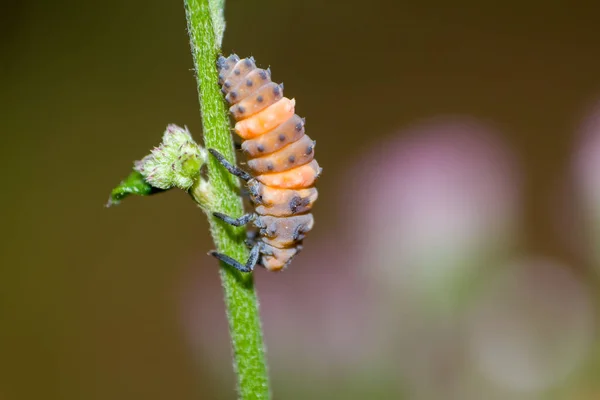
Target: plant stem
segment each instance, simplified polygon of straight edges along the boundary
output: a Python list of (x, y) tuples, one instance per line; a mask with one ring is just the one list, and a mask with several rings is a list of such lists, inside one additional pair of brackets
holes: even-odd
[[(223, 0), (184, 0), (189, 34), (197, 81), (204, 135), (205, 148), (214, 148), (222, 154), (230, 161), (235, 162), (228, 115), (218, 85), (218, 77), (216, 65), (224, 24), (223, 17)], [(269, 399), (270, 395), (258, 305), (251, 273), (243, 274), (236, 270), (221, 263), (220, 274), (225, 294), (225, 304), (232, 342), (234, 370), (237, 376), (239, 397), (244, 400)], [(214, 207), (211, 211), (218, 211), (234, 216), (240, 216), (243, 212), (242, 200), (237, 193), (239, 181), (228, 172), (211, 156), (208, 163), (208, 176), (211, 187)], [(248, 250), (244, 244), (245, 234), (243, 228), (233, 228), (216, 219), (209, 212), (208, 218), (213, 239), (218, 250), (238, 260), (245, 261), (248, 257)], [(190, 193), (199, 202), (194, 190)]]

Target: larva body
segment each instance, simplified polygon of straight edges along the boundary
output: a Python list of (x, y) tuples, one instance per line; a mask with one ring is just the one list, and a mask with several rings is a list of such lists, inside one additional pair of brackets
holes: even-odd
[(250, 259), (245, 265), (219, 253), (211, 254), (242, 271), (251, 271), (256, 263), (272, 271), (277, 271), (287, 267), (292, 259), (301, 249), (305, 234), (313, 228), (312, 207), (318, 196), (314, 183), (322, 171), (314, 157), (314, 142), (305, 134), (304, 120), (295, 114), (295, 100), (283, 97), (283, 85), (272, 82), (270, 70), (257, 68), (252, 58), (240, 59), (236, 54), (226, 58), (221, 56), (217, 63), (219, 71), (219, 81), (226, 100), (230, 105), (230, 112), (236, 121), (235, 131), (243, 140), (242, 149), (248, 156), (247, 164), (251, 171), (251, 175), (228, 163), (218, 153), (211, 151), (228, 170), (246, 180), (251, 200), (255, 207), (254, 213), (235, 219), (218, 213), (214, 214), (230, 224), (239, 225), (252, 221), (259, 230), (259, 236), (252, 250)]

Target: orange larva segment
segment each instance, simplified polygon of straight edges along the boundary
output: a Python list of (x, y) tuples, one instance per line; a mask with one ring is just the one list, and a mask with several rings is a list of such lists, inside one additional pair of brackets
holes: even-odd
[(317, 177), (320, 175), (321, 169), (315, 159), (309, 163), (299, 167), (283, 172), (260, 175), (256, 177), (257, 180), (267, 186), (285, 189), (297, 189), (306, 188), (312, 186)]
[(296, 114), (276, 128), (268, 132), (253, 139), (247, 140), (242, 143), (242, 150), (247, 153), (250, 157), (256, 157), (272, 153), (301, 138), (305, 134), (304, 125), (304, 120)]
[(255, 92), (264, 85), (271, 82), (270, 71), (258, 68), (252, 71), (232, 89), (228, 93), (225, 98), (229, 104), (235, 104)]
[(222, 92), (227, 93), (241, 82), (252, 70), (256, 69), (256, 66), (252, 58), (246, 58), (237, 62), (233, 67), (226, 71), (225, 79), (223, 83)]
[(309, 136), (305, 135), (297, 141), (283, 148), (278, 151), (266, 156), (248, 160), (248, 166), (256, 174), (270, 173), (286, 171), (308, 163), (314, 158), (314, 143)]
[(236, 123), (235, 128), (236, 131), (239, 136), (244, 139), (250, 139), (263, 134), (275, 128), (287, 120), (294, 115), (295, 101), (284, 97), (276, 103), (252, 116)]
[(256, 209), (256, 213), (260, 215), (268, 215), (282, 217), (306, 213), (311, 210), (313, 205), (318, 197), (317, 189), (313, 187), (311, 188), (297, 190), (287, 189), (280, 189), (263, 186), (261, 193), (261, 202), (257, 202)]
[(256, 189), (258, 199), (254, 199), (256, 203), (269, 207), (283, 203), (287, 203), (294, 197), (309, 198), (314, 202), (317, 198), (317, 189), (313, 187), (309, 188), (293, 189), (283, 189), (266, 186), (257, 182)]
[(306, 233), (312, 229), (314, 224), (314, 219), (311, 213), (310, 214), (299, 215), (281, 218), (272, 216), (259, 216), (255, 222), (263, 236), (262, 241), (274, 247), (282, 249), (290, 247), (303, 239)]
[(238, 103), (230, 108), (230, 111), (236, 120), (239, 120), (251, 116), (272, 105), (278, 101), (283, 97), (283, 90), (279, 84), (271, 82), (263, 86), (255, 93), (245, 98)]

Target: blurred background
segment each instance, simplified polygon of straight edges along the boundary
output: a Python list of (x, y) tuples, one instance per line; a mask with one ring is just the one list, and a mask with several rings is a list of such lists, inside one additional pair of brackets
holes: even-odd
[[(318, 142), (317, 155), (325, 173), (319, 182), (320, 198), (314, 211), (317, 223), (302, 253), (284, 274), (256, 273), (275, 399), (600, 399), (600, 340), (598, 335), (600, 254), (600, 40), (597, 29), (598, 4), (571, 6), (557, 2), (505, 2), (495, 6), (469, 1), (257, 1), (227, 0), (224, 52), (255, 57), (260, 67), (272, 66), (274, 81), (285, 81), (286, 95), (297, 98), (297, 113), (307, 117), (307, 133)], [(174, 191), (148, 198), (132, 198), (115, 208), (103, 208), (111, 189), (130, 172), (132, 163), (158, 144), (167, 123), (185, 124), (200, 141), (201, 126), (182, 1), (107, 2), (4, 0), (0, 6), (0, 90), (3, 241), (0, 253), (0, 399), (235, 399), (235, 393), (222, 295), (215, 261), (205, 254), (212, 246), (205, 217), (184, 192)]]

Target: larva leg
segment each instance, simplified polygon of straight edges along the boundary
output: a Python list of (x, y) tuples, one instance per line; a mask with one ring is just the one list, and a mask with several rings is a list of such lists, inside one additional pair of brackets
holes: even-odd
[(254, 268), (257, 264), (260, 254), (260, 244), (256, 244), (252, 249), (249, 258), (245, 264), (243, 264), (232, 258), (224, 254), (213, 251), (208, 253), (213, 256), (228, 265), (242, 272), (252, 272)]
[(214, 149), (208, 149), (211, 154), (232, 174), (236, 176), (245, 181), (248, 181), (253, 178), (250, 174), (237, 167), (228, 162), (224, 157), (224, 156)]
[(255, 214), (253, 213), (249, 213), (242, 216), (238, 218), (237, 219), (218, 212), (213, 212), (213, 215), (218, 218), (231, 225), (238, 227), (246, 224), (251, 221), (255, 218)]

